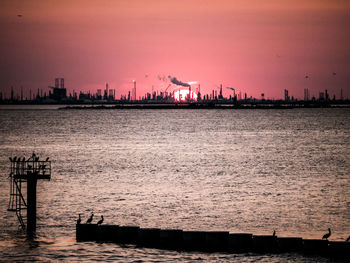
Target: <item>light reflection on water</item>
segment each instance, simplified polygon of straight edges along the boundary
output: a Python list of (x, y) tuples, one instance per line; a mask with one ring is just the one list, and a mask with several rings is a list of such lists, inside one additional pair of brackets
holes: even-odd
[[(0, 178), (0, 197), (1, 221), (0, 252), (6, 251), (9, 258), (15, 254), (17, 261), (27, 253), (37, 260), (62, 259), (71, 261), (78, 260), (83, 256), (84, 260), (123, 261), (167, 259), (190, 261), (198, 258), (215, 261), (225, 260), (236, 261), (280, 261), (282, 256), (232, 255), (184, 253), (135, 248), (124, 248), (114, 244), (75, 243), (75, 220), (78, 213), (82, 213), (85, 221), (92, 210), (96, 214), (96, 221), (102, 213), (106, 223), (147, 227), (174, 228), (204, 230), (227, 230), (231, 232), (249, 232), (255, 234), (271, 234), (275, 228), (279, 236), (301, 236), (305, 238), (320, 238), (331, 226), (333, 233), (331, 240), (344, 240), (350, 233), (350, 146), (350, 109), (239, 110), (51, 110), (13, 110), (0, 110), (0, 167), (3, 172)], [(18, 223), (14, 214), (6, 211), (9, 192), (8, 176), (8, 156), (30, 155), (34, 151), (42, 157), (51, 156), (53, 171), (52, 181), (38, 182), (38, 236), (35, 244), (30, 244), (16, 232)], [(288, 255), (286, 259), (300, 261), (305, 260), (295, 255)]]

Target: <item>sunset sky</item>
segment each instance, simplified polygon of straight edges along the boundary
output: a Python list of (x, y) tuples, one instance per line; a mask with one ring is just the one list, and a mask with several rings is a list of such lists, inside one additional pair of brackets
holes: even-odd
[[(318, 92), (325, 89), (339, 98), (341, 87), (345, 97), (350, 98), (350, 1), (346, 0), (212, 0), (173, 0), (77, 1), (34, 1), (0, 0), (0, 91), (8, 96), (12, 85), (17, 93), (22, 85), (25, 91), (42, 89), (48, 93), (48, 86), (54, 84), (54, 78), (63, 76), (68, 92), (104, 89), (106, 81), (117, 93), (117, 98), (131, 90), (133, 80), (137, 81), (138, 97), (153, 90), (163, 91), (168, 84), (168, 79), (162, 80), (158, 77), (170, 75), (184, 82), (199, 81), (203, 93), (208, 93), (222, 84), (257, 98), (264, 92), (266, 98), (283, 98), (283, 89), (288, 89), (291, 96), (303, 98), (303, 88), (309, 88), (310, 94), (318, 96)], [(228, 96), (232, 91), (224, 88), (224, 95)]]

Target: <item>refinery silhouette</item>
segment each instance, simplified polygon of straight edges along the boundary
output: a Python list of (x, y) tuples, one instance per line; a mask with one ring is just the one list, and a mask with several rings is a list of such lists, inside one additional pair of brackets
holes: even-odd
[[(36, 91), (29, 90), (29, 97), (24, 97), (22, 86), (19, 94), (14, 92), (13, 86), (11, 90), (9, 97), (0, 92), (0, 104), (56, 104), (79, 105), (115, 105), (116, 108), (151, 108), (156, 106), (156, 108), (169, 108), (181, 106), (185, 109), (188, 105), (192, 108), (198, 107), (232, 108), (284, 108), (307, 107), (346, 107), (350, 106), (350, 100), (344, 98), (342, 88), (338, 99), (334, 93), (331, 97), (327, 89), (319, 92), (318, 96), (310, 96), (309, 88), (304, 89), (304, 99), (298, 99), (290, 96), (288, 90), (284, 89), (284, 99), (266, 99), (263, 92), (259, 98), (249, 96), (245, 93), (237, 92), (235, 88), (231, 87), (224, 87), (220, 85), (207, 94), (202, 94), (199, 82), (183, 82), (172, 76), (168, 76), (169, 84), (161, 91), (156, 91), (148, 92), (141, 96), (137, 96), (137, 83), (133, 79), (131, 88), (126, 94), (122, 94), (118, 99), (116, 96), (116, 89), (111, 89), (107, 82), (104, 89), (97, 89), (97, 93), (85, 92), (78, 93), (74, 91), (68, 95), (65, 83), (64, 78), (56, 78), (54, 86), (48, 86), (49, 90), (47, 94), (41, 88)], [(224, 89), (229, 90), (231, 94), (226, 98), (223, 94)]]

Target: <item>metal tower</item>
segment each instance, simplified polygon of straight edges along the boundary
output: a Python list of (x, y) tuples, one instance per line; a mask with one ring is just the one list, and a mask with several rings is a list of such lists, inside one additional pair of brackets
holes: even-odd
[[(27, 233), (30, 234), (35, 232), (36, 228), (36, 187), (38, 179), (45, 179), (50, 180), (51, 176), (51, 163), (48, 156), (45, 161), (38, 160), (40, 158), (33, 153), (31, 157), (27, 160), (24, 158), (19, 157), (9, 158), (10, 162), (10, 198), (8, 207), (8, 211), (16, 212), (17, 217), (23, 229), (25, 229), (25, 224), (24, 217), (22, 214), (22, 210), (27, 210), (26, 216), (27, 222)], [(26, 201), (23, 194), (23, 185), (25, 182), (27, 186), (26, 194), (28, 195)]]

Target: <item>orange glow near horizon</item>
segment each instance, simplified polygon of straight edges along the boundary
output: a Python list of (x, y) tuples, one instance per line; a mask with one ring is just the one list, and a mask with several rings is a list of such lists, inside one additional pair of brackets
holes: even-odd
[[(187, 97), (188, 99), (189, 93), (189, 89), (185, 88), (183, 89), (181, 89), (174, 91), (174, 99), (177, 101), (186, 101)], [(196, 100), (197, 100), (197, 96), (196, 92), (192, 91), (191, 92), (191, 99)]]

